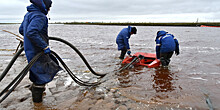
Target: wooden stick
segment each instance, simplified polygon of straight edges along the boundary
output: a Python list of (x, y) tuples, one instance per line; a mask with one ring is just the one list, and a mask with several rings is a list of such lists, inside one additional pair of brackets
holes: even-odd
[(14, 51), (16, 49), (0, 49), (0, 51)]
[(16, 34), (6, 30), (2, 30), (2, 31), (7, 32), (16, 36), (20, 38), (20, 39), (24, 39), (23, 38)]
[(18, 50), (21, 45), (21, 42), (22, 44), (24, 39), (18, 35), (9, 31), (5, 30), (3, 30), (1, 31), (7, 32), (18, 37), (19, 38), (15, 38), (20, 41), (19, 45), (18, 45), (16, 50), (14, 54), (16, 54)]
[(15, 38), (21, 42), (22, 42), (24, 41), (18, 38)]

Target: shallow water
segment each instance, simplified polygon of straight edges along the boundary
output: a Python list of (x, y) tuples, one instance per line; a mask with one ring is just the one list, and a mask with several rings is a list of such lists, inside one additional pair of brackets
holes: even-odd
[[(118, 57), (120, 53), (117, 49), (115, 41), (117, 35), (124, 26), (109, 26), (87, 25), (49, 25), (49, 35), (55, 37), (59, 37), (68, 41), (78, 48), (95, 71), (99, 73), (108, 73), (108, 75), (102, 79), (106, 81), (98, 87), (81, 87), (72, 80), (65, 71), (61, 71), (52, 82), (47, 85), (46, 95), (44, 97), (44, 102), (41, 104), (33, 104), (31, 98), (31, 93), (28, 89), (31, 83), (27, 76), (15, 90), (0, 106), (1, 108), (10, 109), (36, 109), (38, 110), (51, 109), (116, 109), (120, 110), (129, 109), (133, 110), (140, 109), (196, 109), (200, 110), (209, 108), (206, 102), (207, 96), (209, 97), (215, 109), (219, 109), (220, 95), (220, 37), (220, 28), (192, 27), (159, 27), (137, 26), (138, 34), (131, 37), (130, 40), (131, 49), (132, 53), (139, 52), (144, 52), (155, 53), (155, 35), (158, 30), (165, 30), (173, 34), (179, 40), (180, 46), (180, 55), (172, 57), (170, 65), (168, 69), (158, 68), (135, 67), (116, 73), (122, 66)], [(85, 65), (76, 53), (67, 46), (61, 43), (54, 41), (50, 41), (51, 49), (58, 53), (69, 67), (73, 73), (83, 80), (92, 82), (97, 80), (97, 77), (91, 74)], [(18, 29), (19, 25), (0, 25), (0, 32), (1, 43), (0, 48), (0, 74), (1, 74), (13, 56), (13, 54), (19, 42), (14, 35), (1, 31), (3, 29), (18, 34)], [(4, 80), (0, 84), (0, 91), (22, 70), (27, 63), (24, 54), (16, 62)]]

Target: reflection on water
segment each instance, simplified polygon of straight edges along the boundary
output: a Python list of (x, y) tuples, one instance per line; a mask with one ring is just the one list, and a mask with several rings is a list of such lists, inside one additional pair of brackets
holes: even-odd
[(130, 87), (131, 85), (131, 80), (130, 75), (128, 70), (123, 71), (116, 74), (118, 75), (119, 86), (124, 87)]
[(168, 69), (170, 68), (166, 68), (160, 67), (161, 68), (156, 68), (155, 70), (155, 74), (153, 76), (153, 85), (152, 85), (156, 92), (169, 92), (175, 90), (176, 87), (175, 87), (173, 83), (174, 81), (172, 80), (178, 80), (173, 78), (174, 77), (174, 73), (173, 73)]
[[(125, 69), (119, 72), (116, 72), (117, 78), (119, 82), (119, 86), (122, 87), (130, 87), (131, 85), (131, 79), (132, 81), (131, 77), (130, 79), (131, 75), (129, 71), (132, 71), (128, 69), (128, 68), (126, 69)], [(117, 64), (122, 66), (117, 70), (119, 70), (125, 66), (127, 65), (121, 64), (121, 62)]]

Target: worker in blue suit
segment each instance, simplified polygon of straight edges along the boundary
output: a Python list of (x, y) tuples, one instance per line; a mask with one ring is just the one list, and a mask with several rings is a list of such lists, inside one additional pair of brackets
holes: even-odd
[(168, 32), (161, 30), (162, 31), (158, 31), (157, 34), (155, 41), (156, 41), (156, 53), (157, 59), (160, 59), (162, 66), (166, 66), (165, 67), (169, 65), (170, 61), (170, 59), (172, 56), (175, 50), (175, 54), (178, 55), (179, 55), (179, 45), (178, 41), (172, 34), (168, 34)]
[(136, 27), (127, 26), (129, 27), (127, 28), (123, 28), (118, 35), (116, 39), (116, 42), (118, 46), (118, 50), (121, 50), (121, 54), (119, 58), (122, 59), (124, 59), (124, 57), (127, 51), (128, 56), (129, 54), (130, 56), (131, 52), (129, 44), (129, 40), (130, 36), (137, 33), (137, 31)]
[(33, 83), (31, 89), (33, 102), (39, 103), (42, 102), (42, 97), (45, 90), (45, 84), (46, 84), (52, 80), (56, 74), (61, 68), (56, 60), (50, 53), (49, 43), (48, 32), (48, 19), (46, 15), (47, 15), (50, 8), (52, 4), (52, 0), (29, 0), (32, 4), (26, 8), (28, 12), (27, 12), (22, 23), (19, 28), (19, 33), (24, 36), (24, 46), (25, 54), (27, 58), (28, 62), (30, 62), (34, 56), (40, 52), (44, 51), (45, 54), (39, 58), (30, 70), (30, 73), (29, 78)]

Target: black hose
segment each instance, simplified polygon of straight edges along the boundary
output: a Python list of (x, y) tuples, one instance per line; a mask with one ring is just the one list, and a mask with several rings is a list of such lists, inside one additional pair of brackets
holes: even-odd
[[(44, 54), (43, 52), (39, 53), (28, 63), (28, 64), (19, 74), (0, 94), (0, 98), (4, 93), (7, 93), (3, 96), (4, 97), (0, 99), (0, 103), (6, 99), (10, 94), (17, 86), (22, 80), (34, 64), (38, 59), (38, 58)], [(56, 56), (57, 58), (61, 63), (71, 77), (76, 83), (82, 86), (96, 86), (102, 83), (103, 82), (97, 81), (99, 82), (91, 83), (85, 82), (81, 80), (74, 75), (63, 61), (55, 52), (51, 51), (51, 54)], [(22, 50), (21, 48), (19, 51)], [(10, 88), (12, 89), (9, 89)]]
[(132, 61), (124, 66), (119, 70), (117, 71), (120, 72), (125, 69), (129, 67), (131, 65), (138, 60), (138, 57), (135, 57)]
[(16, 60), (23, 51), (24, 49), (24, 47), (22, 47), (15, 55), (10, 62), (6, 68), (3, 72), (0, 77), (0, 83), (2, 80), (8, 72)]
[[(94, 71), (89, 64), (85, 58), (77, 48), (70, 43), (65, 40), (61, 39), (62, 38), (53, 37), (49, 37), (50, 40), (54, 40), (62, 42), (67, 45), (70, 46), (74, 51), (75, 49), (75, 51), (81, 58), (89, 69), (93, 74), (99, 76), (103, 77), (107, 74), (99, 74)], [(24, 49), (24, 47), (22, 47), (15, 55), (6, 68), (3, 72), (0, 77), (0, 83), (2, 80), (8, 72), (16, 60), (23, 51)]]
[[(45, 53), (41, 52), (37, 54), (28, 64), (17, 76), (0, 94), (0, 98), (4, 93), (5, 95), (0, 99), (0, 103), (6, 99), (10, 94), (17, 86), (22, 80), (34, 64), (38, 59), (38, 58), (44, 54)], [(72, 79), (78, 84), (82, 86), (96, 86), (102, 83), (101, 81), (98, 81), (94, 83), (85, 82), (81, 80), (74, 75), (63, 61), (55, 52), (51, 51), (51, 54), (55, 56), (60, 62), (66, 70)], [(76, 48), (70, 43), (62, 39), (54, 37), (50, 37), (50, 40), (54, 40), (62, 42), (66, 44), (72, 48), (72, 49), (76, 51), (76, 52), (81, 58), (89, 69), (93, 74), (99, 76), (103, 77), (107, 74), (97, 74), (91, 67), (87, 61), (77, 48)], [(0, 83), (2, 80), (6, 75), (16, 60), (23, 51), (24, 49), (24, 47), (22, 47), (15, 55), (10, 62), (6, 68), (3, 72), (0, 77)]]
[[(64, 40), (60, 38), (53, 37), (49, 37), (50, 40), (54, 40), (62, 42), (67, 45), (70, 46), (74, 51), (75, 49), (75, 51), (81, 58), (89, 69), (93, 74), (99, 76), (103, 77), (107, 74), (99, 74), (94, 71), (89, 64), (85, 58), (77, 48), (70, 43), (65, 40)], [(24, 47), (22, 47), (15, 55), (10, 62), (6, 68), (3, 72), (0, 77), (0, 83), (2, 80), (8, 72), (16, 60), (23, 51), (24, 49)]]
[(55, 52), (51, 51), (51, 55), (52, 53), (60, 62), (63, 66), (74, 81), (78, 84), (82, 86), (96, 86), (102, 83), (103, 82), (98, 82), (100, 81), (93, 83), (91, 83), (85, 82), (81, 80), (72, 73), (68, 67), (63, 61)]
[(131, 66), (131, 65), (135, 65), (137, 63), (141, 61), (141, 59), (144, 59), (144, 56), (140, 55), (138, 56), (132, 56), (136, 58), (133, 58), (131, 62), (127, 64), (117, 71), (118, 72), (120, 72), (125, 69)]
[(91, 72), (95, 75), (104, 77), (106, 74), (99, 74), (94, 71), (89, 64), (85, 58), (82, 54), (77, 48), (67, 41), (60, 38), (54, 37), (49, 37), (50, 40), (54, 40), (62, 42), (67, 45), (70, 46), (74, 51), (75, 49), (75, 51), (81, 58)]
[[(37, 60), (37, 59), (45, 53), (41, 52), (37, 54), (28, 64), (20, 73), (6, 88), (0, 93), (0, 98), (6, 91), (7, 93), (2, 97), (4, 98), (0, 99), (0, 103), (6, 99), (10, 94), (17, 86), (22, 80), (34, 64)], [(9, 91), (9, 89), (14, 83), (14, 85)]]

